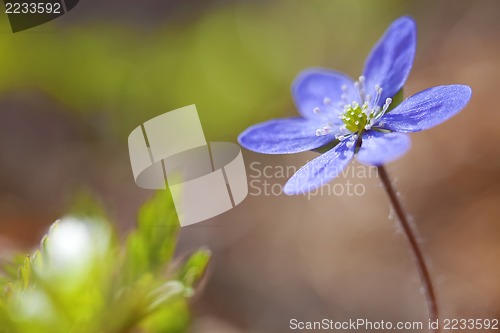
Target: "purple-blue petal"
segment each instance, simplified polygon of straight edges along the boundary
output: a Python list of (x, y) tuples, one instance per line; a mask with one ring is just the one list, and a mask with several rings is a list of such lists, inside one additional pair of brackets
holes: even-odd
[[(302, 72), (297, 77), (292, 85), (292, 94), (297, 108), (300, 114), (307, 118), (318, 119), (318, 118), (331, 120), (338, 122), (338, 118), (339, 112), (343, 110), (344, 104), (340, 105), (342, 102), (341, 95), (344, 93), (348, 102), (359, 101), (358, 93), (355, 89), (353, 80), (345, 74), (330, 70), (318, 68), (314, 68)], [(346, 91), (342, 91), (342, 86), (346, 87)]]
[(371, 51), (366, 61), (363, 73), (365, 77), (365, 89), (366, 93), (372, 96), (376, 95), (374, 87), (378, 84), (383, 88), (380, 100), (379, 105), (383, 105), (388, 97), (393, 97), (404, 85), (408, 77), (412, 67), (416, 50), (416, 25), (412, 18), (404, 16), (398, 19), (391, 24), (384, 34)]
[(463, 109), (470, 99), (472, 93), (471, 88), (465, 85), (447, 85), (429, 88), (410, 97), (388, 113), (382, 117), (383, 127), (393, 131), (404, 132), (415, 132), (431, 128), (444, 122), (452, 117)]
[(337, 177), (347, 165), (354, 155), (354, 147), (348, 148), (345, 140), (327, 152), (319, 156), (305, 165), (292, 176), (284, 186), (284, 193), (288, 195), (304, 194), (320, 187)]
[(364, 133), (361, 147), (356, 156), (358, 161), (364, 164), (378, 166), (391, 162), (399, 158), (407, 152), (411, 145), (411, 140), (407, 134), (391, 132), (393, 133), (383, 133), (375, 131), (369, 131)]
[(308, 120), (301, 117), (295, 117), (291, 118), (286, 118), (276, 119), (251, 126), (239, 135), (238, 140), (241, 146), (245, 148), (259, 153), (270, 154), (288, 154), (302, 152), (314, 149), (322, 146), (335, 139), (335, 133), (331, 133), (323, 136), (316, 136), (316, 130), (322, 127), (322, 123)]

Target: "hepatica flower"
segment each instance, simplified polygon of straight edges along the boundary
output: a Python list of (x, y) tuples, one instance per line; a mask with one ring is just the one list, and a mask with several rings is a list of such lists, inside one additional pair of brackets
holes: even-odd
[(256, 152), (268, 154), (290, 154), (328, 147), (333, 147), (308, 163), (289, 179), (284, 188), (284, 192), (289, 195), (304, 193), (315, 189), (334, 179), (347, 165), (354, 156), (363, 164), (377, 166), (381, 166), (402, 156), (410, 147), (410, 139), (406, 132), (415, 132), (431, 128), (447, 120), (464, 108), (471, 96), (471, 88), (464, 85), (446, 85), (433, 87), (413, 95), (391, 109), (392, 98), (401, 91), (411, 70), (416, 50), (416, 24), (410, 17), (402, 17), (393, 22), (372, 50), (366, 61), (362, 76), (356, 81), (341, 72), (323, 69), (309, 69), (298, 75), (292, 86), (292, 94), (300, 116), (288, 118), (276, 119), (252, 126), (243, 132), (238, 139), (243, 147)]

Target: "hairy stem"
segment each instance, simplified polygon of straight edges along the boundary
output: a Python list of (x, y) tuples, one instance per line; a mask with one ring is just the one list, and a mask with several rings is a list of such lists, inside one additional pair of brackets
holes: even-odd
[[(438, 307), (435, 290), (432, 281), (424, 256), (418, 244), (416, 233), (413, 229), (408, 220), (402, 205), (394, 188), (390, 180), (387, 172), (384, 166), (377, 166), (378, 173), (400, 223), (405, 234), (408, 240), (416, 262), (425, 296), (427, 302), (430, 320), (434, 321), (438, 320), (439, 316)], [(439, 326), (432, 332), (439, 333)]]

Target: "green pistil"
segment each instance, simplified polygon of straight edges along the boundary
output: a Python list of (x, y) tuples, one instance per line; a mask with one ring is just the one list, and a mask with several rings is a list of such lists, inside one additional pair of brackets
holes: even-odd
[(353, 133), (358, 133), (364, 130), (368, 122), (368, 118), (365, 112), (361, 107), (356, 105), (356, 107), (350, 106), (341, 117), (341, 118), (345, 125), (346, 129)]

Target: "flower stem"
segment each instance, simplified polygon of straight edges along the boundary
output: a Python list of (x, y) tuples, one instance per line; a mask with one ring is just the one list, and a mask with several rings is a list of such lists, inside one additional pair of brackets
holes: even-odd
[[(428, 308), (430, 320), (434, 322), (439, 318), (438, 306), (435, 292), (431, 277), (422, 252), (417, 241), (416, 231), (412, 227), (408, 220), (402, 205), (394, 188), (390, 180), (387, 172), (384, 166), (378, 166), (377, 168), (381, 180), (393, 207), (404, 232), (409, 242), (418, 269)], [(432, 332), (439, 333), (439, 327), (435, 328)]]

